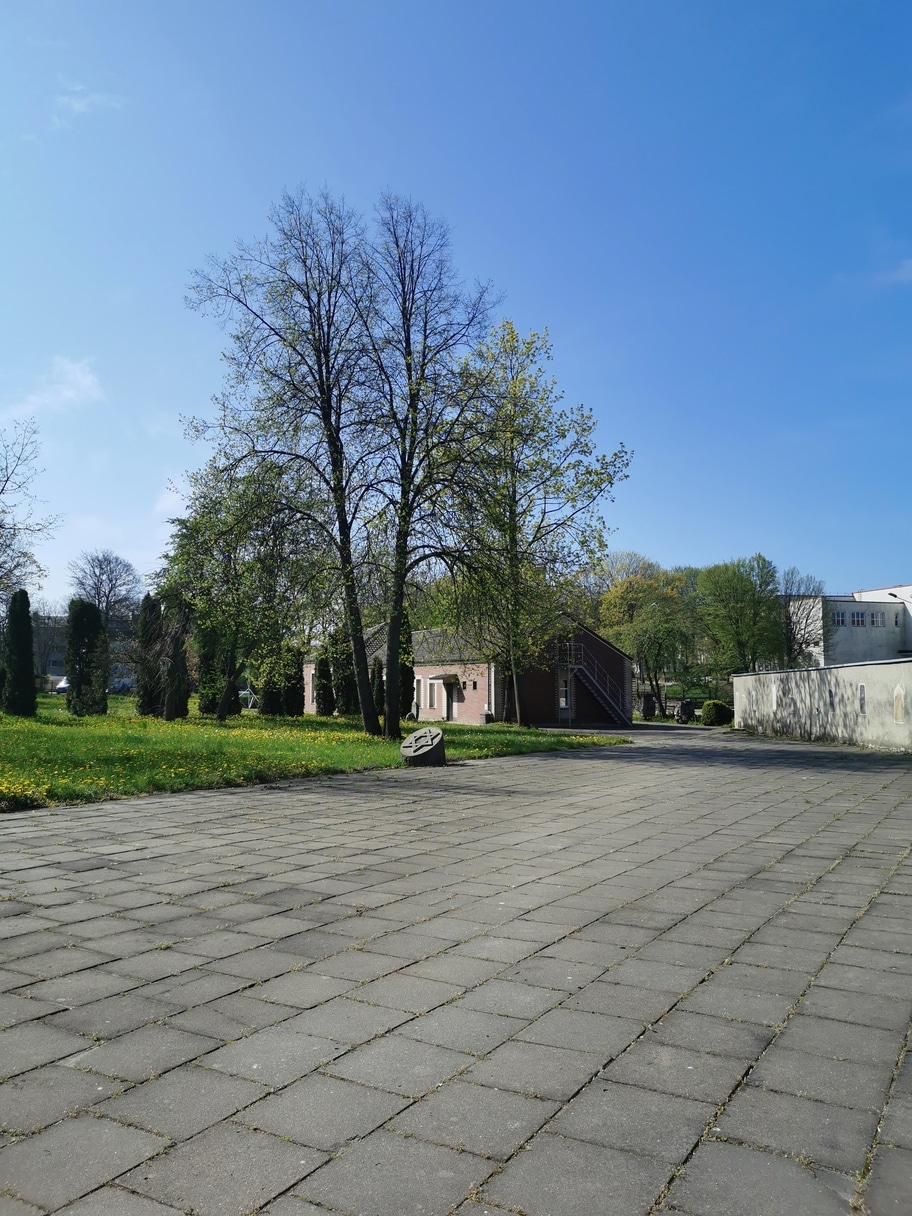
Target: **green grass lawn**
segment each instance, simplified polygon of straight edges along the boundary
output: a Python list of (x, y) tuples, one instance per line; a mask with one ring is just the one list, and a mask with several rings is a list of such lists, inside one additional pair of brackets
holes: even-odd
[[(364, 735), (359, 720), (309, 717), (298, 719), (268, 718), (251, 712), (222, 724), (195, 715), (175, 723), (133, 716), (133, 698), (111, 697), (107, 717), (75, 718), (66, 713), (64, 697), (40, 695), (38, 717), (30, 720), (0, 715), (0, 810), (87, 802), (149, 793), (226, 787), (400, 765), (399, 744)], [(481, 727), (442, 722), (449, 761), (612, 744), (625, 741), (618, 737), (556, 734), (498, 724)]]

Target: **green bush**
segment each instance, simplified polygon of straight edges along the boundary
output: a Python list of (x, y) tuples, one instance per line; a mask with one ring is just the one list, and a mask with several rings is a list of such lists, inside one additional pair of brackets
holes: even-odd
[(723, 726), (728, 725), (733, 721), (734, 713), (732, 707), (719, 700), (706, 700), (703, 704), (701, 716), (701, 721), (704, 726)]

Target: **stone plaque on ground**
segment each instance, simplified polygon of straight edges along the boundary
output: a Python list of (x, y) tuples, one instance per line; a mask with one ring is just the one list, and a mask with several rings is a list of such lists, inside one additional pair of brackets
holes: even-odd
[(408, 766), (442, 766), (446, 764), (443, 731), (436, 727), (425, 727), (409, 735), (401, 744), (400, 753)]

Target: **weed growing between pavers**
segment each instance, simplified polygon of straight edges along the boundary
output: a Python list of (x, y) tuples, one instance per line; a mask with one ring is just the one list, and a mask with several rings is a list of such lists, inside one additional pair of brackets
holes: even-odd
[[(76, 718), (67, 714), (61, 698), (39, 697), (39, 713), (35, 720), (0, 716), (0, 810), (11, 811), (57, 804), (83, 803), (141, 794), (239, 786), (401, 765), (398, 742), (364, 735), (359, 720), (309, 717), (298, 719), (272, 718), (249, 713), (224, 723), (194, 715), (186, 720), (166, 723), (158, 719), (132, 717), (133, 699), (112, 697), (114, 711), (105, 717)], [(449, 760), (472, 759), (604, 745), (625, 741), (614, 737), (560, 735), (497, 724), (476, 727), (442, 722)]]

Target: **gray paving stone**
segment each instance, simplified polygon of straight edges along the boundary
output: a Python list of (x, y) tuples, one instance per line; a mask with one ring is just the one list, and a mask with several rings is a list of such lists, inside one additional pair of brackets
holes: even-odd
[(543, 1098), (564, 1101), (596, 1074), (604, 1062), (602, 1055), (512, 1040), (504, 1044), (470, 1067), (465, 1075), (466, 1081)]
[(63, 1029), (57, 1029), (39, 1022), (26, 1022), (0, 1032), (0, 1075), (7, 1077), (71, 1055), (91, 1045), (91, 1041), (83, 1037)]
[(133, 991), (81, 1005), (57, 1013), (47, 1024), (98, 1038), (109, 1039), (143, 1026), (152, 1021), (164, 1018), (182, 1007), (173, 1000), (151, 1000)]
[(296, 1007), (298, 1010), (307, 1009), (350, 991), (356, 987), (355, 981), (334, 978), (320, 974), (310, 970), (301, 970), (268, 980), (257, 988), (257, 998), (266, 1001), (273, 1001), (283, 1005)]
[(645, 1153), (671, 1163), (681, 1162), (699, 1140), (716, 1109), (715, 1104), (696, 1101), (614, 1082), (596, 1076), (551, 1122), (546, 1132), (636, 1153)]
[(772, 1093), (746, 1085), (733, 1099), (717, 1122), (721, 1134), (728, 1138), (849, 1173), (864, 1170), (869, 1146), (873, 1143), (878, 1121), (877, 1114), (781, 1093)]
[(28, 997), (24, 995), (19, 996), (13, 993), (1, 993), (0, 998), (0, 1029), (5, 1029), (9, 1027), (40, 1018), (58, 1011), (61, 1007), (52, 1002)]
[(129, 1123), (178, 1141), (186, 1139), (260, 1099), (266, 1091), (265, 1085), (257, 1084), (210, 1069), (189, 1065), (175, 1069), (160, 1077), (136, 1086), (126, 1093), (102, 1102), (98, 1109), (104, 1114), (120, 1122)]
[(617, 985), (607, 981), (596, 981), (578, 993), (572, 995), (563, 1003), (565, 1008), (635, 1019), (645, 1026), (660, 1018), (681, 1000), (681, 994), (676, 992), (637, 988), (629, 985)]
[(798, 1051), (829, 1058), (881, 1065), (887, 1065), (891, 1072), (897, 1060), (896, 1033), (868, 1026), (863, 1033), (850, 1024), (836, 1020), (815, 1017), (805, 1013), (799, 1008), (797, 1014), (790, 1020), (776, 1042), (780, 1049)]
[(32, 1137), (13, 1143), (0, 1150), (0, 1175), (6, 1188), (17, 1196), (42, 1208), (53, 1210), (93, 1190), (167, 1147), (168, 1140), (109, 1121), (83, 1114), (56, 1124)]
[(463, 991), (461, 986), (410, 976), (395, 974), (362, 985), (351, 993), (352, 999), (371, 1003), (411, 1013), (424, 1013), (451, 1000)]
[(902, 1148), (880, 1147), (876, 1152), (870, 1176), (864, 1191), (865, 1208), (869, 1216), (900, 1216), (909, 1212), (910, 1194), (910, 1180), (912, 1176), (912, 1152)]
[(457, 1081), (447, 1083), (411, 1106), (391, 1121), (389, 1128), (439, 1144), (505, 1160), (533, 1135), (559, 1108), (559, 1103)]
[(352, 1139), (364, 1137), (409, 1105), (410, 1100), (387, 1091), (368, 1087), (341, 1079), (314, 1073), (249, 1107), (235, 1117), (237, 1122), (328, 1152), (334, 1152)]
[(760, 1060), (753, 1069), (748, 1079), (749, 1084), (784, 1093), (789, 1093), (839, 1105), (878, 1112), (882, 1109), (892, 1076), (892, 1068), (807, 1055), (802, 1052), (779, 1049), (774, 1045)]
[(393, 1032), (383, 1038), (358, 1048), (327, 1064), (324, 1070), (329, 1074), (410, 1097), (420, 1097), (435, 1086), (452, 1077), (472, 1063), (473, 1058), (467, 1054), (410, 1039)]
[(816, 979), (816, 983), (823, 987), (862, 993), (908, 1001), (912, 1000), (912, 976), (873, 971), (867, 968), (830, 963), (822, 969)]
[(904, 1030), (908, 1023), (909, 1003), (899, 998), (852, 992), (814, 985), (808, 990), (798, 1009), (799, 1013), (846, 1022), (858, 1027), (877, 1027), (891, 1031)]
[(796, 1216), (847, 1216), (848, 1208), (845, 1199), (807, 1168), (796, 1162), (744, 1147), (722, 1143), (708, 1143), (699, 1147), (682, 1175), (673, 1182), (668, 1196), (671, 1209), (699, 1216)]
[(696, 1013), (737, 1021), (751, 1022), (767, 1026), (776, 1026), (785, 1021), (796, 999), (789, 995), (735, 988), (717, 984), (711, 979), (700, 986), (682, 1001), (679, 1007), (681, 1011)]
[(500, 1173), (483, 1186), (483, 1197), (508, 1210), (521, 1210), (529, 1216), (645, 1216), (668, 1179), (669, 1165), (652, 1158), (585, 1142), (542, 1134), (533, 1139), (527, 1151), (517, 1154)]
[(93, 1192), (72, 1204), (58, 1210), (66, 1216), (180, 1216), (179, 1209), (161, 1204), (112, 1185)]
[(515, 1036), (517, 1042), (531, 1042), (598, 1054), (604, 1062), (620, 1054), (643, 1032), (642, 1024), (634, 1019), (567, 1009), (556, 1009), (544, 1014)]
[(640, 1040), (605, 1069), (604, 1074), (608, 1080), (717, 1104), (727, 1099), (741, 1079), (751, 1061), (749, 1057), (740, 1059), (705, 1053), (685, 1048), (667, 1046), (647, 1040)]
[(138, 1082), (210, 1052), (220, 1044), (216, 1040), (169, 1027), (152, 1024), (124, 1034), (83, 1051), (72, 1062), (79, 1066), (110, 1076)]
[(43, 1210), (14, 1197), (0, 1194), (0, 1216), (43, 1216)]
[(400, 1035), (475, 1055), (484, 1055), (526, 1027), (525, 1019), (507, 1017), (466, 1008), (457, 1003), (444, 1006), (424, 1015), (414, 1018), (397, 1028)]
[(898, 1096), (894, 1095), (891, 1099), (884, 1115), (880, 1133), (881, 1143), (912, 1150), (912, 1097)]
[(244, 992), (210, 1002), (207, 1008), (216, 1011), (250, 1029), (260, 1029), (280, 1023), (300, 1013), (300, 1006), (284, 1005), (274, 1001), (259, 998), (262, 990), (259, 986)]
[(244, 1216), (295, 1184), (326, 1160), (326, 1154), (230, 1123), (223, 1123), (205, 1131), (121, 1177), (124, 1186), (181, 1210), (191, 1209), (200, 1216)]
[(295, 1189), (295, 1193), (306, 1199), (329, 1206), (335, 1211), (366, 1216), (403, 1216), (403, 1203), (410, 1216), (444, 1216), (487, 1176), (493, 1164), (466, 1152), (461, 1153), (413, 1138), (404, 1138), (381, 1129), (354, 1145), (339, 1157), (318, 1170)]
[(257, 1031), (245, 1038), (220, 1048), (204, 1057), (205, 1066), (264, 1084), (280, 1086), (296, 1080), (331, 1060), (346, 1050), (343, 1045), (333, 1041), (287, 1030), (281, 1025)]
[(486, 960), (445, 952), (405, 967), (402, 971), (402, 975), (414, 975), (457, 985), (463, 988), (472, 987), (504, 971), (504, 964), (496, 960)]
[(699, 1051), (745, 1059), (758, 1057), (769, 1043), (775, 1033), (773, 1028), (754, 1023), (736, 1022), (703, 1014), (689, 1013), (682, 1008), (674, 1010), (661, 1020), (650, 1027), (645, 1036), (646, 1040), (673, 1046), (689, 1048)]
[(77, 1110), (90, 1108), (107, 1098), (117, 1087), (117, 1083), (97, 1074), (83, 1073), (62, 1065), (49, 1064), (6, 1080), (0, 1088), (0, 1130), (17, 1129), (24, 1132), (34, 1131), (53, 1123)]
[(455, 1003), (459, 1007), (531, 1020), (560, 1003), (568, 995), (564, 992), (496, 979), (491, 979), (477, 986)]
[(354, 1045), (361, 1044), (408, 1021), (412, 1015), (400, 1009), (387, 1007), (382, 1004), (374, 1005), (340, 996), (298, 1014), (282, 1024), (285, 1029)]

